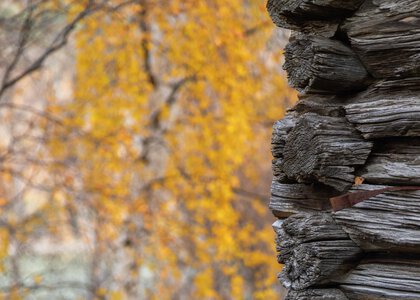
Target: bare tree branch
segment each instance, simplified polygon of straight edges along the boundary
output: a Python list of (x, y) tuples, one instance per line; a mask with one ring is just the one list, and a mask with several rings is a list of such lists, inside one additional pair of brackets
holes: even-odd
[(148, 77), (148, 80), (154, 89), (157, 89), (159, 82), (156, 75), (154, 73), (152, 67), (151, 42), (150, 44), (151, 33), (151, 29), (148, 20), (148, 13), (147, 0), (140, 0), (139, 3), (141, 7), (139, 18), (139, 25), (142, 33), (141, 46), (143, 52), (144, 58), (144, 65), (145, 71)]
[(189, 76), (182, 79), (171, 85), (171, 90), (168, 96), (165, 100), (163, 104), (159, 109), (152, 113), (150, 123), (152, 128), (157, 129), (164, 131), (162, 127), (161, 121), (161, 117), (162, 113), (165, 108), (170, 108), (174, 105), (177, 100), (177, 96), (181, 88), (189, 82), (194, 81), (198, 78), (194, 74), (193, 76)]
[(245, 197), (261, 199), (261, 200), (266, 201), (268, 196), (261, 194), (245, 190), (241, 188), (233, 188), (233, 192), (237, 194)]
[(246, 29), (243, 33), (244, 36), (250, 36), (259, 32), (259, 30), (260, 30), (269, 26), (271, 26), (271, 21), (267, 21), (269, 20), (265, 21), (264, 21), (250, 28)]
[(39, 110), (29, 105), (20, 104), (16, 104), (11, 102), (2, 102), (4, 103), (0, 103), (0, 109), (5, 108), (17, 110), (27, 112), (40, 117), (46, 119), (51, 122), (55, 123), (58, 125), (64, 126), (64, 125), (63, 121), (49, 113), (45, 111)]
[(19, 34), (19, 39), (15, 55), (11, 62), (7, 68), (3, 76), (2, 83), (2, 87), (6, 85), (6, 84), (9, 79), (11, 73), (14, 69), (18, 63), (23, 53), (28, 40), (28, 38), (30, 34), (32, 23), (32, 16), (34, 9), (34, 5), (33, 7), (32, 5), (28, 7), (28, 12), (26, 17), (21, 27)]
[(69, 36), (75, 28), (78, 23), (90, 14), (95, 11), (94, 0), (89, 0), (89, 1), (85, 8), (70, 22), (58, 33), (52, 42), (42, 54), (27, 68), (13, 78), (9, 79), (10, 74), (15, 68), (18, 61), (23, 54), (25, 45), (31, 28), (30, 27), (32, 22), (31, 15), (25, 20), (23, 28), (23, 35), (21, 38), (17, 52), (12, 62), (7, 69), (0, 88), (0, 100), (6, 91), (12, 86), (33, 72), (41, 68), (45, 60), (52, 54), (60, 49), (67, 44)]

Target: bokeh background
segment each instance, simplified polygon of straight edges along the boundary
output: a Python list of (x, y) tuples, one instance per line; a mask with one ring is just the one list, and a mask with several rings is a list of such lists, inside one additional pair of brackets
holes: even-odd
[(0, 299), (281, 299), (282, 292), (276, 278), (281, 266), (277, 264), (271, 224), (274, 220), (267, 208), (271, 178), (270, 138), (272, 125), (294, 101), (295, 95), (287, 86), (282, 69), (282, 50), (289, 33), (274, 28), (269, 18), (263, 1), (245, 0), (31, 0), (1, 0), (0, 8)]

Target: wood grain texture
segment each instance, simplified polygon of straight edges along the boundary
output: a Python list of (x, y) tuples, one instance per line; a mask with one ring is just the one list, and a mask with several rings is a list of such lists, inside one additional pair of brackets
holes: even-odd
[(278, 220), (272, 225), (277, 235), (277, 242), (278, 260), (280, 263), (284, 263), (291, 258), (293, 249), (301, 244), (310, 242), (334, 240), (349, 240), (348, 234), (338, 225), (329, 213), (299, 213), (291, 216), (284, 220)]
[(365, 183), (377, 184), (400, 185), (420, 185), (420, 138), (416, 137), (411, 138), (405, 138), (378, 140), (375, 144), (374, 149), (368, 159), (365, 166), (356, 174), (363, 178)]
[[(366, 251), (373, 251), (384, 250), (396, 252), (420, 252), (420, 191), (399, 191), (397, 192), (387, 192), (374, 197), (357, 204), (353, 208), (344, 209), (333, 214), (334, 218), (358, 245)], [(350, 191), (359, 191), (374, 190), (386, 187), (387, 186), (371, 185), (364, 184), (355, 187)]]
[(420, 2), (417, 0), (366, 0), (362, 6), (351, 18), (347, 20), (343, 28), (348, 34), (352, 47), (358, 55), (371, 74), (377, 78), (388, 78), (420, 76)]
[(347, 100), (348, 104), (345, 105), (346, 117), (350, 123), (354, 124), (364, 137), (368, 139), (377, 138), (407, 136), (420, 136), (420, 77), (406, 79), (381, 81), (375, 84), (364, 92), (360, 93), (353, 98)]
[(346, 296), (341, 290), (337, 289), (330, 288), (327, 288), (323, 289), (308, 289), (301, 291), (289, 291), (289, 292), (286, 297), (285, 300), (349, 300)]
[(273, 126), (272, 134), (271, 149), (272, 154), (274, 158), (272, 161), (272, 170), (276, 181), (284, 183), (290, 183), (291, 181), (283, 171), (282, 164), (283, 166), (283, 154), (284, 148), (286, 141), (287, 136), (291, 129), (295, 126), (297, 119), (297, 114), (293, 111), (289, 111), (282, 120), (277, 121)]
[(267, 9), (271, 18), (276, 25), (280, 27), (297, 30), (305, 32), (317, 33), (318, 35), (333, 36), (342, 18), (350, 14), (359, 7), (363, 0), (344, 1), (340, 0), (269, 0), (267, 3)]
[(285, 63), (283, 67), (287, 72), (290, 85), (302, 93), (328, 93), (333, 94), (347, 92), (353, 92), (361, 90), (371, 83), (370, 77), (365, 68), (360, 61), (355, 53), (348, 47), (339, 41), (326, 38), (311, 36), (301, 36), (291, 41), (287, 46), (285, 52)]
[(297, 114), (292, 111), (286, 114), (283, 119), (276, 122), (273, 126), (272, 133), (271, 150), (273, 158), (283, 158), (283, 152), (286, 141), (287, 136), (291, 129), (295, 126), (297, 119)]
[(359, 166), (364, 164), (372, 148), (372, 143), (364, 140), (345, 118), (322, 116), (312, 113), (308, 113), (301, 115), (296, 124), (287, 136), (283, 152), (284, 159), (282, 168), (287, 177), (303, 183), (319, 182), (335, 188), (339, 191), (343, 191), (349, 188), (352, 184), (354, 180), (354, 167)]
[(324, 210), (331, 210), (331, 206), (329, 200), (329, 198), (336, 194), (332, 189), (322, 188), (317, 185), (311, 184), (311, 185), (296, 183), (290, 183), (286, 184), (278, 182), (277, 180), (272, 180), (271, 193), (269, 208), (276, 217), (283, 218), (295, 213), (302, 212), (314, 212)]
[(349, 299), (362, 300), (377, 300), (381, 299), (390, 300), (402, 299), (407, 300), (416, 300), (420, 299), (420, 259), (416, 257), (399, 258), (395, 257), (383, 258), (376, 256), (376, 257), (362, 261), (356, 268), (344, 276), (336, 279), (340, 284), (340, 289), (346, 294)]
[(298, 101), (293, 108), (299, 115), (311, 112), (322, 116), (339, 117), (344, 117), (345, 115), (344, 105), (348, 98), (335, 95), (325, 95), (308, 94), (304, 95), (300, 95)]
[[(285, 51), (286, 62), (283, 67), (288, 73), (289, 83), (300, 92), (299, 101), (284, 120), (274, 125), (272, 143), (274, 180), (271, 189), (270, 209), (280, 220), (273, 224), (276, 235), (276, 246), (279, 262), (285, 265), (279, 276), (280, 282), (290, 290), (286, 299), (337, 299), (341, 300), (420, 299), (420, 191), (384, 191), (350, 208), (332, 213), (329, 198), (342, 195), (350, 188), (350, 192), (370, 191), (399, 186), (420, 186), (420, 0), (367, 0), (363, 1), (315, 0), (268, 0), (267, 8), (274, 22), (279, 26), (295, 30)], [(364, 184), (354, 185), (355, 176), (362, 178)]]
[(286, 288), (290, 288), (296, 290), (301, 290), (316, 285), (321, 285), (331, 282), (330, 278), (343, 274), (351, 268), (358, 260), (362, 253), (361, 249), (356, 245), (333, 219), (329, 213), (317, 213), (315, 214), (300, 214), (294, 215), (283, 221), (279, 221), (272, 225), (277, 234), (277, 241), (278, 261), (284, 264), (283, 270), (279, 275), (279, 279)]

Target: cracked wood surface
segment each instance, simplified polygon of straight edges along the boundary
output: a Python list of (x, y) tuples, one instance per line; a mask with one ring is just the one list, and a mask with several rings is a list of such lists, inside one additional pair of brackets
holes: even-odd
[(409, 300), (416, 300), (420, 299), (420, 261), (419, 257), (382, 257), (378, 256), (364, 259), (357, 267), (344, 276), (337, 279), (340, 288), (346, 295), (348, 299), (361, 300), (394, 300), (398, 299)]
[(284, 69), (288, 72), (289, 81), (300, 93), (298, 102), (285, 118), (274, 125), (272, 144), (274, 178), (271, 187), (270, 209), (280, 220), (273, 225), (277, 236), (278, 261), (285, 264), (279, 279), (290, 290), (286, 299), (331, 299), (348, 300), (404, 299), (409, 300), (420, 299), (420, 191), (388, 191), (370, 198), (350, 208), (333, 213), (328, 199), (348, 192), (371, 191), (394, 186), (420, 186), (420, 2), (416, 0), (367, 0), (363, 1), (325, 0), (269, 0), (267, 6), (275, 25), (295, 30), (286, 49)]
[[(408, 252), (420, 252), (420, 191), (396, 191), (384, 193), (366, 200), (358, 204), (351, 208), (344, 209), (333, 214), (334, 218), (352, 238), (357, 244), (367, 251), (385, 250), (397, 252), (403, 251)], [(363, 184), (355, 187), (350, 191), (372, 190), (384, 188), (385, 186)]]
[(332, 187), (340, 191), (344, 191), (350, 187), (354, 180), (354, 171), (356, 166), (360, 166), (364, 164), (371, 150), (372, 143), (364, 140), (351, 125), (343, 117), (332, 117), (322, 116), (312, 113), (306, 113), (301, 116), (287, 136), (284, 148), (284, 160), (282, 166), (283, 172), (290, 178), (303, 183), (319, 182)]
[(371, 83), (369, 75), (357, 56), (351, 49), (339, 41), (321, 37), (303, 35), (299, 37), (293, 38), (286, 47), (285, 52), (286, 61), (283, 67), (287, 72), (290, 85), (301, 92), (314, 92), (333, 94), (338, 93), (360, 91)]
[(290, 288), (294, 290), (302, 290), (315, 285), (326, 284), (331, 282), (331, 278), (343, 274), (354, 266), (362, 254), (362, 250), (356, 245), (328, 213), (318, 213), (314, 214), (296, 214), (283, 221), (278, 221), (272, 225), (277, 234), (277, 241), (278, 261), (284, 264), (283, 270), (279, 275), (279, 280), (286, 288)]
[(416, 0), (366, 0), (360, 9), (350, 18), (344, 24), (343, 29), (347, 34), (350, 40), (352, 47), (372, 75), (376, 78), (384, 78), (411, 77), (420, 76), (420, 2)]

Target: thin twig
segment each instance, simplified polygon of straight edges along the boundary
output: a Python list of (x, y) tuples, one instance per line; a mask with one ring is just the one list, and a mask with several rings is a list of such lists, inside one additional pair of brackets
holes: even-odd
[[(66, 25), (63, 29), (54, 39), (50, 45), (43, 54), (38, 57), (32, 64), (18, 75), (11, 79), (8, 78), (15, 67), (17, 62), (19, 58), (23, 53), (16, 55), (12, 63), (7, 70), (9, 70), (3, 80), (0, 90), (0, 100), (8, 88), (14, 85), (22, 79), (40, 68), (48, 57), (55, 52), (60, 49), (67, 44), (68, 38), (70, 34), (75, 28), (78, 23), (94, 11), (95, 11), (93, 3), (95, 1), (90, 0), (83, 11), (80, 12), (70, 23)], [(23, 51), (23, 47), (21, 47), (17, 50)], [(28, 31), (31, 29), (29, 27)]]

